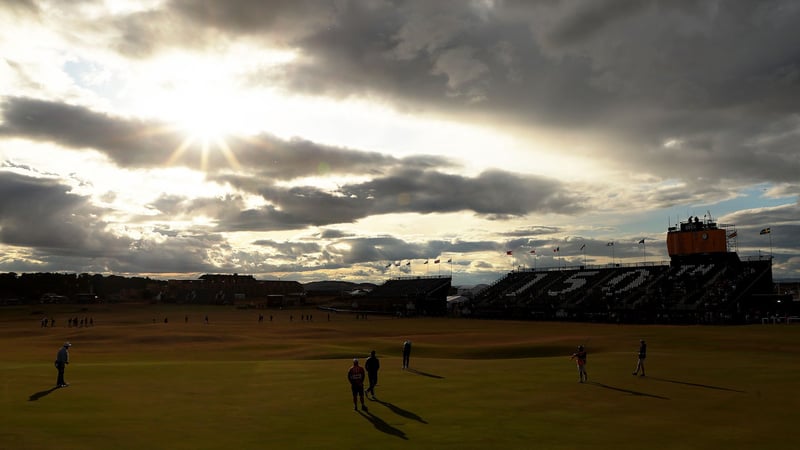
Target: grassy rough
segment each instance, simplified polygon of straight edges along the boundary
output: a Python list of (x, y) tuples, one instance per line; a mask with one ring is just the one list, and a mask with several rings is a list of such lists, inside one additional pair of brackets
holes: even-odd
[[(4, 343), (0, 369), (0, 449), (162, 448), (166, 449), (291, 448), (538, 448), (689, 449), (776, 448), (786, 446), (797, 412), (800, 326), (691, 327), (608, 325), (443, 319), (396, 319), (373, 317), (366, 320), (318, 311), (265, 311), (265, 323), (257, 324), (257, 311), (228, 308), (124, 305), (94, 306), (85, 312), (74, 306), (20, 307), (0, 309), (0, 342)], [(377, 401), (368, 400), (369, 413), (353, 411), (345, 374), (353, 356), (365, 357), (374, 348), (382, 362)], [(59, 346), (67, 339), (74, 344), (66, 375), (70, 388), (51, 390), (56, 374), (52, 361)], [(589, 384), (579, 384), (570, 354), (578, 343), (587, 345)], [(639, 337), (649, 340), (648, 378), (632, 377)], [(406, 338), (413, 340), (412, 371), (400, 370), (400, 346)], [(94, 328), (66, 328), (66, 316), (93, 316)], [(41, 315), (56, 317), (56, 328), (39, 329)], [(299, 320), (302, 314), (313, 314), (314, 322)], [(208, 313), (210, 325), (201, 320)]]

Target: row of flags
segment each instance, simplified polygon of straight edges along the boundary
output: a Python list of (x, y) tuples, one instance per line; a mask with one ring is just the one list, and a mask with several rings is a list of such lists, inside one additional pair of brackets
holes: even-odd
[[(385, 266), (385, 268), (389, 268), (393, 266), (393, 265), (399, 267), (401, 264), (400, 260), (393, 263), (391, 261), (389, 264)], [(441, 259), (436, 259), (433, 263), (438, 265), (441, 261)], [(403, 265), (408, 266), (412, 265), (410, 260), (409, 260)], [(422, 264), (429, 264), (429, 260), (425, 260)], [(452, 258), (451, 258), (446, 261), (448, 263), (452, 263)]]
[[(760, 235), (771, 234), (771, 227), (761, 229), (759, 233)], [(401, 261), (391, 262), (384, 267), (389, 268), (393, 266), (401, 266)], [(730, 239), (737, 237), (738, 235), (737, 231), (734, 231), (726, 236)], [(560, 253), (560, 245), (551, 250), (555, 253)], [(509, 250), (505, 252), (507, 256), (513, 256), (513, 250)], [(528, 253), (536, 255), (536, 249), (531, 249)], [(611, 241), (606, 244), (606, 246), (614, 246), (615, 242)], [(586, 244), (582, 244), (579, 249), (582, 251), (586, 248)], [(645, 244), (645, 238), (638, 241), (638, 244)], [(437, 259), (432, 262), (438, 265), (441, 261), (441, 259)], [(410, 260), (403, 265), (408, 266), (412, 265)], [(422, 264), (429, 264), (429, 260), (425, 260)], [(452, 257), (445, 262), (452, 263)]]
[[(560, 252), (560, 246), (556, 246), (558, 247), (553, 248), (553, 252), (556, 253)], [(505, 253), (507, 254), (505, 255), (512, 256), (514, 251), (510, 250)], [(581, 251), (585, 249), (586, 245), (587, 244), (583, 244), (580, 248)], [(536, 250), (532, 249), (531, 251), (530, 249), (530, 254), (536, 254)], [(612, 242), (610, 242), (605, 245), (609, 246), (613, 246), (615, 244)], [(644, 243), (644, 239), (643, 239), (638, 243), (643, 244)]]
[[(760, 235), (771, 234), (771, 227), (761, 229), (759, 233)], [(730, 239), (737, 237), (738, 235), (737, 231), (734, 231), (726, 236)], [(553, 252), (556, 253), (560, 252), (560, 247), (556, 246), (558, 247), (553, 248)], [(505, 255), (512, 256), (513, 254), (513, 250), (508, 250)], [(614, 242), (613, 241), (606, 243), (606, 246), (614, 246)], [(645, 244), (645, 240), (644, 238), (640, 240), (639, 239), (638, 244)], [(585, 249), (586, 244), (582, 244), (580, 248), (581, 251)], [(530, 250), (530, 254), (536, 254), (536, 249)]]
[[(768, 227), (760, 230), (759, 235), (762, 235), (771, 234), (771, 229), (772, 228)], [(730, 239), (734, 238), (738, 236), (738, 231), (734, 231), (729, 234), (726, 236)]]

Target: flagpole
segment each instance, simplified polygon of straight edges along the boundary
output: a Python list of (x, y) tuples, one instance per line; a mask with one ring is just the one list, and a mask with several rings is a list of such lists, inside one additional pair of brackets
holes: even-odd
[(773, 249), (771, 235), (771, 228), (769, 234), (768, 232), (769, 238), (770, 250), (770, 254), (771, 260), (773, 257)]
[(615, 264), (615, 258), (614, 243), (615, 242), (611, 241), (606, 244), (606, 245), (611, 247), (612, 249), (612, 268)]

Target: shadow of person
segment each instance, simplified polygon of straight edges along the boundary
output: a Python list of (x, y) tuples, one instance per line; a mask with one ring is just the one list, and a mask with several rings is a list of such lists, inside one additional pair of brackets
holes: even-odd
[(699, 387), (709, 389), (720, 390), (741, 393), (746, 393), (746, 391), (739, 390), (728, 388), (710, 385), (701, 384), (689, 382), (667, 379), (655, 377), (647, 377), (650, 379), (665, 382), (680, 384), (688, 386)]
[(36, 401), (45, 396), (58, 389), (58, 387), (56, 386), (49, 389), (37, 392), (29, 396), (29, 401)]
[(364, 412), (363, 410), (359, 410), (358, 413), (367, 420), (378, 430), (387, 434), (392, 435), (405, 440), (408, 440), (408, 438), (405, 433), (405, 432), (399, 429), (392, 426), (379, 417), (369, 412)]
[(400, 416), (410, 419), (418, 421), (424, 424), (429, 423), (423, 419), (418, 415), (414, 413), (407, 410), (401, 408), (389, 402), (383, 401), (376, 398), (373, 400), (390, 409), (394, 413)]
[(420, 375), (437, 379), (444, 379), (445, 377), (429, 373), (428, 373), (414, 369), (408, 368), (407, 371), (413, 373)]
[(612, 390), (628, 393), (634, 395), (660, 399), (665, 400), (669, 400), (669, 398), (657, 395), (645, 393), (628, 389), (611, 386), (600, 383), (594, 382), (588, 382), (587, 384), (593, 385)]

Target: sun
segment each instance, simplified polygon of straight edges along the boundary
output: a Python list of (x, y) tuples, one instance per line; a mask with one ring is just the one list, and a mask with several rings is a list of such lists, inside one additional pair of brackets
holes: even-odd
[(192, 149), (198, 149), (200, 153), (200, 160), (201, 170), (207, 171), (210, 152), (217, 151), (224, 156), (230, 167), (237, 169), (241, 167), (234, 153), (228, 143), (229, 137), (236, 133), (239, 125), (236, 121), (236, 108), (223, 100), (204, 95), (193, 98), (187, 98), (176, 100), (172, 111), (169, 112), (170, 122), (174, 124), (173, 128), (184, 136), (182, 142), (171, 154), (167, 164), (172, 163)]

